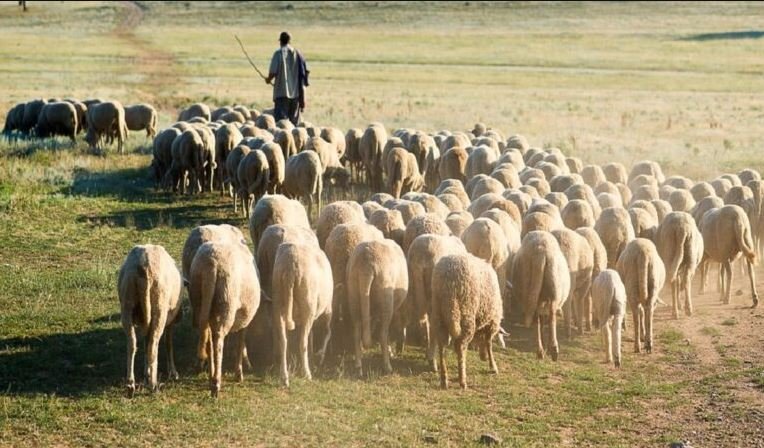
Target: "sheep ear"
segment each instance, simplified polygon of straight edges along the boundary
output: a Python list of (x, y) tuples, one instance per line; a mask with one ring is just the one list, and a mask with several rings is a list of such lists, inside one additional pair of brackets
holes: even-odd
[(503, 327), (500, 326), (499, 329), (499, 334), (503, 335), (504, 336), (510, 336), (510, 333), (506, 331)]
[(182, 281), (184, 287), (188, 287), (189, 285), (189, 281), (184, 277), (183, 276)]
[(508, 280), (506, 280), (505, 283), (505, 285), (508, 290), (512, 290), (513, 288), (513, 287), (512, 283)]
[(263, 301), (267, 302), (272, 303), (272, 300), (265, 292), (261, 291), (261, 301)]

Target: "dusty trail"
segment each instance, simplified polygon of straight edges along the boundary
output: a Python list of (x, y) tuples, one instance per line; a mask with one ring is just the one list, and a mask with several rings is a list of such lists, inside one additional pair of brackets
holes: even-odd
[(134, 31), (143, 21), (145, 12), (144, 7), (133, 1), (121, 1), (119, 11), (118, 24), (111, 32), (139, 53), (131, 70), (146, 77), (133, 87), (137, 96), (150, 103), (159, 109), (171, 108), (170, 99), (168, 94), (173, 85), (177, 85), (179, 77), (175, 69), (175, 59), (172, 53), (156, 48), (149, 42), (137, 36)]

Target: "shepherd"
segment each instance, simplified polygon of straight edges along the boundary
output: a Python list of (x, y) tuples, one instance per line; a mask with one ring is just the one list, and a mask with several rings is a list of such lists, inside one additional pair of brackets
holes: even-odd
[(274, 52), (270, 65), (268, 77), (264, 81), (269, 84), (274, 80), (273, 87), (274, 115), (276, 120), (289, 119), (296, 127), (300, 120), (300, 114), (305, 108), (305, 87), (309, 86), (308, 79), (309, 72), (304, 58), (300, 52), (290, 45), (291, 37), (289, 33), (285, 31), (279, 35), (280, 48)]

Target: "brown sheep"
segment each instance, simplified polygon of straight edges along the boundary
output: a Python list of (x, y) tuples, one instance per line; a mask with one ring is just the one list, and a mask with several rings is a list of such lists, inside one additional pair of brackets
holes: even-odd
[(136, 104), (138, 105), (126, 106), (124, 109), (125, 122), (128, 130), (133, 131), (146, 130), (147, 136), (149, 138), (153, 138), (157, 132), (157, 111), (150, 104)]
[(360, 205), (352, 201), (336, 201), (326, 206), (320, 211), (316, 226), (316, 233), (320, 248), (325, 250), (325, 242), (332, 230), (337, 226), (341, 224), (355, 222), (365, 222), (366, 220)]
[(383, 208), (372, 213), (369, 219), (369, 223), (381, 231), (385, 238), (390, 239), (402, 246), (406, 227), (401, 214), (398, 210), (389, 210)]
[(425, 234), (435, 234), (447, 236), (451, 234), (449, 228), (442, 219), (435, 215), (431, 214), (425, 214), (414, 217), (407, 223), (402, 246), (403, 251), (407, 253), (410, 245), (416, 237)]
[(96, 145), (98, 145), (102, 138), (106, 138), (109, 142), (116, 138), (118, 145), (118, 150), (121, 155), (124, 152), (123, 145), (127, 135), (127, 126), (125, 122), (125, 113), (124, 109), (120, 103), (115, 101), (110, 101), (97, 104), (88, 108), (88, 114), (87, 118), (88, 128), (85, 138), (91, 149), (95, 149)]
[(34, 129), (35, 135), (39, 138), (45, 138), (57, 135), (68, 136), (74, 144), (78, 126), (78, 114), (76, 108), (70, 102), (48, 102), (41, 109)]
[(493, 355), (492, 340), (499, 333), (502, 316), (502, 303), (498, 283), (493, 272), (485, 262), (469, 254), (444, 255), (433, 267), (431, 280), (432, 286), (432, 332), (437, 337), (439, 349), (439, 364), (441, 387), (448, 388), (448, 374), (445, 361), (445, 351), (450, 339), (453, 339), (459, 367), (459, 382), (462, 389), (467, 389), (466, 368), (466, 354), (469, 343), (476, 337), (482, 358), (486, 359), (493, 374), (499, 372)]
[(218, 129), (215, 133), (215, 159), (217, 166), (217, 176), (219, 180), (221, 188), (221, 195), (225, 193), (226, 188), (226, 184), (230, 185), (230, 180), (231, 176), (228, 171), (226, 160), (229, 154), (235, 147), (239, 145), (243, 138), (242, 134), (236, 126), (232, 124), (226, 124)]
[(202, 103), (195, 103), (190, 106), (179, 113), (178, 121), (187, 121), (195, 117), (203, 117), (207, 122), (212, 118), (211, 114), (210, 109), (206, 104)]
[(273, 330), (276, 337), (280, 362), (280, 373), (282, 384), (289, 387), (289, 373), (287, 367), (287, 332), (297, 328), (302, 371), (305, 378), (311, 381), (308, 352), (311, 330), (315, 321), (321, 319), (325, 336), (318, 352), (320, 366), (323, 362), (331, 333), (333, 286), (332, 270), (326, 255), (316, 245), (301, 243), (281, 243), (275, 257), (272, 282), (273, 290)]
[(556, 319), (557, 311), (561, 310), (570, 293), (570, 275), (567, 263), (557, 241), (551, 233), (543, 231), (532, 231), (523, 238), (521, 246), (515, 257), (511, 283), (507, 285), (510, 304), (512, 314), (518, 316), (521, 323), (527, 327), (535, 322), (536, 326), (537, 358), (543, 359), (545, 354), (544, 327), (548, 330), (549, 334), (546, 350), (550, 353), (553, 360), (558, 360), (559, 350), (556, 329)]
[(120, 302), (121, 318), (122, 325), (127, 337), (127, 384), (128, 394), (131, 398), (135, 391), (134, 361), (137, 348), (136, 326), (140, 334), (146, 335), (146, 376), (150, 389), (155, 393), (158, 389), (158, 350), (160, 340), (166, 329), (166, 335), (168, 374), (170, 378), (177, 379), (178, 375), (174, 361), (173, 336), (173, 326), (180, 311), (182, 283), (182, 278), (172, 258), (163, 247), (154, 245), (134, 246), (129, 253), (119, 272), (117, 288)]
[(464, 231), (474, 220), (473, 215), (466, 211), (460, 212), (454, 212), (450, 213), (446, 219), (446, 224), (454, 236), (461, 238)]
[(298, 225), (282, 224), (274, 224), (267, 227), (263, 233), (260, 240), (256, 246), (256, 263), (261, 280), (261, 288), (267, 297), (272, 297), (272, 282), (275, 259), (279, 246), (283, 243), (289, 243), (312, 244), (318, 247), (318, 241), (312, 230)]
[(692, 279), (704, 253), (703, 238), (692, 216), (685, 212), (672, 212), (666, 216), (657, 229), (655, 241), (658, 252), (662, 259), (666, 268), (666, 282), (671, 285), (673, 304), (673, 318), (678, 318), (681, 307), (680, 295), (684, 295), (684, 310), (689, 317), (693, 312), (691, 287)]
[(408, 275), (406, 257), (400, 247), (391, 240), (384, 239), (364, 242), (357, 245), (351, 255), (347, 265), (346, 285), (349, 315), (353, 326), (353, 338), (355, 357), (355, 366), (359, 376), (362, 371), (362, 347), (370, 347), (372, 342), (371, 336), (372, 320), (379, 321), (381, 349), (384, 373), (391, 373), (389, 338), (390, 326), (396, 313), (402, 306), (408, 294)]
[(634, 348), (636, 353), (641, 353), (643, 340), (645, 352), (651, 353), (653, 348), (653, 321), (654, 309), (659, 299), (659, 293), (665, 283), (665, 268), (655, 246), (651, 241), (641, 238), (635, 238), (628, 243), (617, 261), (617, 270), (625, 286), (628, 304), (631, 309), (634, 325)]
[(242, 202), (242, 212), (245, 217), (250, 215), (252, 203), (257, 203), (260, 198), (267, 193), (270, 176), (270, 167), (268, 163), (267, 158), (261, 150), (253, 150), (246, 154), (241, 160), (237, 169), (237, 179), (239, 186), (238, 194)]
[(387, 133), (383, 126), (370, 126), (364, 132), (359, 143), (359, 151), (369, 179), (369, 184), (373, 191), (381, 191), (382, 187), (382, 173), (383, 169), (382, 162), (382, 155), (383, 149), (387, 142)]
[(752, 293), (753, 307), (758, 306), (758, 295), (756, 290), (753, 266), (756, 261), (756, 257), (749, 220), (742, 208), (736, 205), (726, 205), (720, 208), (713, 209), (705, 213), (700, 223), (700, 231), (703, 237), (704, 254), (701, 263), (701, 285), (705, 285), (709, 261), (721, 262), (720, 278), (724, 289), (722, 299), (726, 305), (730, 302), (733, 273), (731, 263), (742, 253), (746, 262)]
[(419, 172), (415, 155), (402, 148), (393, 148), (387, 158), (387, 169), (388, 177), (387, 182), (388, 190), (393, 197), (398, 198), (404, 193), (411, 191), (421, 191), (424, 185), (424, 180)]
[(257, 271), (252, 254), (244, 243), (209, 242), (202, 245), (197, 251), (190, 268), (189, 289), (189, 296), (192, 307), (199, 312), (194, 316), (195, 322), (201, 333), (199, 346), (200, 350), (209, 344), (209, 351), (212, 355), (209, 365), (210, 386), (211, 396), (217, 397), (221, 387), (223, 351), (225, 337), (231, 333), (238, 333), (236, 372), (239, 381), (243, 381), (243, 361), (245, 353), (245, 329), (252, 320), (260, 304), (260, 288)]

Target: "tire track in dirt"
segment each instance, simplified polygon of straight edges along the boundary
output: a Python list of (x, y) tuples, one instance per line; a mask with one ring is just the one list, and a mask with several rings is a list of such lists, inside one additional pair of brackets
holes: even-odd
[(145, 76), (142, 80), (134, 85), (135, 94), (142, 100), (149, 102), (158, 109), (167, 109), (173, 107), (169, 93), (173, 85), (177, 85), (178, 73), (175, 69), (177, 64), (174, 55), (170, 52), (159, 49), (144, 39), (137, 36), (134, 31), (142, 23), (145, 13), (144, 7), (134, 1), (121, 1), (118, 11), (117, 26), (111, 31), (112, 35), (122, 40), (129, 46), (138, 52), (132, 70)]

